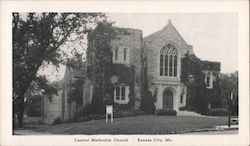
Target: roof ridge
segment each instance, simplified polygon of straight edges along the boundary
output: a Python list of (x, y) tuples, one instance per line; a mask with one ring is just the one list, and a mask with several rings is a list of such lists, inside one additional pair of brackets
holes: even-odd
[(176, 28), (172, 23), (170, 19), (169, 21), (169, 26), (172, 26), (177, 33), (178, 37), (179, 35), (180, 37), (187, 46), (188, 44), (179, 32)]
[[(145, 41), (154, 41), (155, 39), (156, 34), (159, 35), (161, 35), (164, 31), (165, 30), (169, 28), (170, 27), (172, 27), (176, 33), (184, 43), (188, 46), (188, 44), (181, 35), (172, 23), (171, 19), (168, 19), (168, 23), (161, 29), (160, 30), (153, 33), (145, 37), (144, 38)], [(151, 40), (149, 39), (152, 38)]]

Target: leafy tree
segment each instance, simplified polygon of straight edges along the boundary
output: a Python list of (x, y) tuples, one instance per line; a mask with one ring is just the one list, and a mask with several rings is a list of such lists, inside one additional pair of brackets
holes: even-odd
[(30, 117), (40, 117), (41, 115), (41, 107), (42, 109), (41, 105), (42, 99), (43, 97), (39, 95), (37, 96), (32, 96), (35, 98), (31, 98), (27, 100), (27, 104), (25, 110), (26, 112), (25, 113)]
[(221, 108), (222, 106), (222, 91), (221, 80), (217, 74), (217, 81), (214, 81), (213, 84), (213, 89), (211, 89), (207, 92), (209, 92), (208, 95), (210, 95), (210, 99), (209, 100), (211, 104), (211, 108)]
[(204, 80), (205, 75), (202, 71), (202, 61), (193, 54), (186, 54), (182, 60), (181, 78), (181, 82), (185, 84), (187, 87), (187, 95), (186, 106), (188, 110), (195, 111), (202, 114), (206, 114), (206, 113), (208, 109), (208, 104), (211, 103), (212, 108), (216, 107), (216, 108), (221, 106), (221, 87), (220, 80), (215, 81), (213, 84), (213, 89), (207, 89)]
[[(109, 100), (106, 98), (112, 98), (113, 96), (113, 85), (110, 79), (111, 79), (112, 73), (111, 75), (112, 65), (111, 39), (112, 40), (115, 36), (115, 30), (112, 26), (112, 23), (104, 22), (98, 24), (94, 31), (89, 32), (88, 37), (89, 42), (88, 43), (87, 56), (90, 64), (89, 64), (88, 68), (89, 72), (88, 73), (89, 77), (92, 81), (94, 84), (94, 88), (92, 101), (91, 105), (92, 105), (93, 112), (99, 114), (104, 113), (104, 100)], [(114, 99), (109, 99), (112, 100)]]
[(233, 98), (234, 96), (232, 103), (232, 110), (233, 114), (238, 114), (238, 71), (233, 72), (235, 73), (223, 74), (222, 73), (220, 77), (221, 81), (222, 95), (222, 105), (227, 108), (229, 103), (229, 101), (228, 103), (231, 93), (233, 93)]
[(142, 81), (143, 83), (142, 87), (145, 92), (141, 92), (141, 104), (140, 106), (141, 110), (142, 110), (147, 113), (151, 114), (155, 113), (155, 110), (156, 108), (154, 103), (156, 99), (155, 95), (156, 96), (157, 94), (157, 89), (155, 89), (154, 93), (154, 97), (152, 94), (148, 89), (147, 71), (146, 68), (143, 73), (143, 77)]
[(187, 97), (186, 101), (187, 103), (187, 107), (189, 110), (193, 110), (197, 112), (201, 112), (203, 113), (205, 109), (203, 109), (205, 104), (207, 108), (207, 102), (205, 97), (204, 96), (205, 89), (204, 76), (201, 69), (201, 60), (198, 58), (193, 54), (188, 54), (188, 52), (182, 60), (181, 78), (181, 82), (187, 85)]
[(151, 92), (150, 91), (146, 91), (146, 92), (142, 98), (141, 101), (141, 109), (147, 113), (152, 114), (154, 114), (156, 108), (155, 108), (153, 96)]
[[(12, 13), (12, 30), (13, 38), (12, 42), (13, 50), (13, 112), (13, 120), (15, 120), (15, 113), (18, 117), (18, 126), (22, 128), (23, 124), (24, 100), (24, 96), (29, 87), (32, 82), (37, 77), (37, 73), (40, 67), (47, 64), (52, 64), (57, 66), (64, 61), (63, 56), (67, 57), (65, 52), (62, 51), (61, 46), (70, 40), (74, 45), (74, 41), (79, 40), (79, 38), (83, 39), (84, 35), (92, 25), (96, 24), (97, 21), (104, 18), (104, 14), (100, 13), (20, 13)], [(76, 48), (75, 48), (69, 52), (72, 54), (77, 54)]]

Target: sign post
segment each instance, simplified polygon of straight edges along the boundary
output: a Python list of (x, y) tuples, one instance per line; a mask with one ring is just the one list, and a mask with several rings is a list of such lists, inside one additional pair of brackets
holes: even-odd
[(111, 123), (113, 123), (113, 105), (106, 105), (106, 124), (108, 121), (109, 114), (111, 117)]
[(228, 127), (232, 126), (231, 125), (231, 107), (232, 109), (231, 105), (232, 103), (231, 102), (233, 99), (233, 93), (231, 93), (231, 96), (229, 98), (229, 108), (228, 115), (229, 113), (228, 120)]

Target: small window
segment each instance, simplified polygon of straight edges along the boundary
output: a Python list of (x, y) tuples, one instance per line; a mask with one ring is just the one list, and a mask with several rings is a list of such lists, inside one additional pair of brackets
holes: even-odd
[(210, 75), (211, 74), (207, 73), (206, 78), (206, 86), (209, 87), (210, 87)]
[(168, 76), (168, 71), (169, 73), (168, 69), (169, 71), (168, 64), (168, 55), (165, 55), (165, 69), (164, 67), (165, 71), (164, 70), (165, 74), (164, 76)]
[(157, 102), (157, 97), (158, 91), (157, 86), (154, 91), (154, 95), (153, 96), (154, 102)]
[(125, 87), (122, 87), (121, 90), (121, 100), (125, 100)]
[(181, 94), (180, 98), (180, 102), (182, 105), (183, 101), (183, 94)]
[(114, 91), (114, 95), (115, 93), (114, 98), (115, 102), (122, 104), (128, 103), (126, 102), (129, 100), (127, 95), (128, 95), (129, 90), (126, 90), (130, 88), (127, 86), (117, 86)]
[(122, 64), (128, 64), (130, 59), (129, 57), (130, 51), (129, 53), (129, 48), (115, 47), (117, 48), (113, 48), (113, 55), (112, 60), (113, 58), (113, 63)]
[(184, 93), (185, 95), (184, 91), (185, 93), (184, 89), (182, 89), (182, 93), (180, 95), (180, 101), (181, 105), (183, 103)]
[(118, 48), (115, 48), (115, 60), (118, 60)]
[(173, 56), (171, 54), (169, 57), (169, 69), (168, 67), (169, 71), (169, 76), (173, 76), (172, 72), (173, 66), (173, 60), (172, 62)]
[(116, 100), (120, 100), (120, 88), (118, 87), (116, 87)]
[(174, 76), (177, 76), (177, 56), (174, 56)]
[(160, 57), (160, 76), (163, 76), (163, 62), (164, 58), (163, 60), (163, 54), (161, 54)]
[(124, 48), (124, 61), (126, 61), (127, 55), (127, 48)]

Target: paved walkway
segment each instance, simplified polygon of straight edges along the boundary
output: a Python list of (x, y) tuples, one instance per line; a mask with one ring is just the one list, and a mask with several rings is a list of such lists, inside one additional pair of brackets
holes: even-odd
[(234, 135), (238, 134), (238, 130), (223, 130), (221, 131), (210, 131), (196, 132), (187, 133), (183, 133), (183, 135)]
[(223, 125), (221, 126), (216, 126), (214, 127), (218, 130), (237, 130), (238, 129), (238, 125), (231, 125), (229, 128), (228, 125)]
[(223, 125), (221, 126), (214, 126), (214, 128), (200, 129), (195, 131), (185, 132), (181, 134), (188, 135), (211, 135), (215, 134), (213, 135), (229, 134), (238, 134), (238, 125), (231, 125), (229, 128), (228, 125)]

